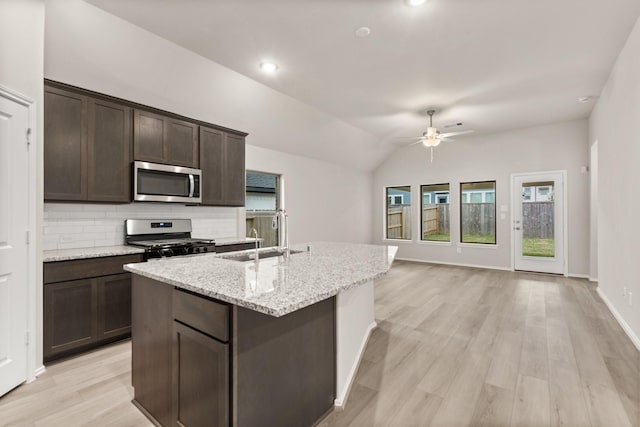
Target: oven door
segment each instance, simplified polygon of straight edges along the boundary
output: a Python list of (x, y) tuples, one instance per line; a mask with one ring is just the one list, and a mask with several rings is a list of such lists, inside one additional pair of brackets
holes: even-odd
[(172, 202), (194, 204), (201, 203), (201, 194), (200, 190), (201, 176), (201, 171), (197, 169), (175, 166), (151, 163), (147, 162), (134, 161), (134, 178), (133, 201), (140, 201), (165, 202)]

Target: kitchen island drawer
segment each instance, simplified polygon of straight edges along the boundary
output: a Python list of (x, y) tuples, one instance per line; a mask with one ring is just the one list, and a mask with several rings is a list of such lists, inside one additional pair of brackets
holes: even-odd
[(229, 306), (223, 303), (217, 302), (203, 296), (199, 296), (180, 289), (174, 289), (173, 296), (173, 307), (174, 319), (215, 338), (224, 342), (228, 342), (229, 338)]

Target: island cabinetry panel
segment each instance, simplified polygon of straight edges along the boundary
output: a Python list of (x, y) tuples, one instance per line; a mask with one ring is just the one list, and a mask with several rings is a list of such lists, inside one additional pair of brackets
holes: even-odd
[(125, 203), (130, 201), (131, 122), (132, 111), (129, 107), (71, 91), (45, 85), (44, 178), (44, 199), (52, 201), (80, 201)]
[(44, 264), (44, 286), (43, 299), (44, 339), (43, 350), (45, 362), (81, 352), (106, 343), (129, 336), (131, 325), (131, 274), (123, 271), (122, 267), (125, 263), (142, 261), (142, 255), (131, 255), (81, 260), (52, 262)]
[(227, 133), (213, 128), (200, 127), (200, 167), (202, 171), (203, 186), (202, 191), (202, 205), (230, 206), (244, 206), (245, 200), (245, 141), (244, 137)]
[(229, 344), (217, 340), (179, 322), (174, 321), (173, 367), (174, 425), (189, 427), (229, 426)]
[(172, 371), (173, 367), (172, 349), (173, 341), (173, 312), (172, 308), (173, 292), (173, 287), (167, 284), (134, 274), (132, 286), (132, 384), (134, 388), (134, 404), (141, 409), (144, 414), (157, 424), (167, 427), (173, 425)]
[(333, 408), (335, 397), (335, 298), (330, 298), (279, 318), (234, 306), (234, 374), (233, 383), (234, 425), (240, 427), (261, 425), (288, 426), (312, 426)]
[(193, 123), (154, 113), (143, 110), (136, 109), (134, 115), (134, 160), (145, 161), (197, 168), (199, 163), (198, 142), (198, 125)]

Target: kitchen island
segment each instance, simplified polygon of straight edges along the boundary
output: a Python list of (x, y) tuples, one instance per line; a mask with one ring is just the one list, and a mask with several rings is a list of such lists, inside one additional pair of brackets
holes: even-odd
[(259, 251), (263, 259), (241, 262), (254, 250), (222, 255), (201, 255), (126, 265), (125, 269), (133, 273), (132, 335), (134, 403), (151, 419), (161, 425), (304, 426), (313, 424), (336, 405), (342, 405), (370, 332), (375, 326), (373, 307), (373, 280), (387, 272), (393, 261), (397, 247), (318, 242), (292, 247), (292, 254), (287, 258), (279, 256), (269, 258), (269, 248)]

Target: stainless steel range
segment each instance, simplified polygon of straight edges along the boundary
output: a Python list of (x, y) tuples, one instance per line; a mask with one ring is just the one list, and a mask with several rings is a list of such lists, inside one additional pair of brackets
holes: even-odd
[(215, 241), (210, 239), (191, 238), (192, 226), (190, 219), (169, 219), (165, 220), (139, 219), (125, 220), (125, 240), (128, 245), (138, 246), (145, 249), (145, 259), (197, 254), (215, 252)]

